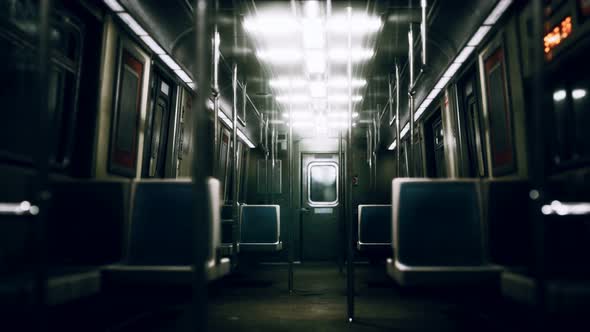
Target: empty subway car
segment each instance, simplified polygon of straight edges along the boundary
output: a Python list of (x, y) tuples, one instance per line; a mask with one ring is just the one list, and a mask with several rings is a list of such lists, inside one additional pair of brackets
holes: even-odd
[(224, 0), (4, 0), (0, 5), (0, 109), (0, 329), (29, 331), (384, 331), (399, 330), (472, 331), (573, 330), (590, 324), (590, 66), (590, 0), (473, 1), (409, 0), (292, 0), (288, 1)]

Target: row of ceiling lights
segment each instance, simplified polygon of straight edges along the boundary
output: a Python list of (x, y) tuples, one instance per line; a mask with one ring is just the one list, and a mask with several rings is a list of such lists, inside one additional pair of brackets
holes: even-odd
[[(106, 5), (115, 13), (119, 16), (124, 23), (165, 63), (180, 79), (193, 89), (195, 89), (195, 84), (192, 79), (160, 46), (141, 26), (116, 0), (103, 0)], [(254, 148), (255, 146), (247, 136), (237, 127), (236, 135), (249, 147)], [(233, 128), (233, 123), (220, 109), (217, 116), (230, 128)], [(210, 102), (209, 108), (213, 109), (212, 103)]]
[[(506, 10), (512, 4), (513, 0), (500, 0), (479, 28), (472, 36), (465, 46), (461, 50), (440, 78), (427, 96), (422, 102), (415, 113), (414, 122), (417, 122), (429, 106), (452, 79), (469, 57), (481, 43), (485, 37)], [(409, 132), (409, 123), (406, 123), (400, 134), (400, 140)], [(398, 141), (395, 138), (388, 148), (390, 150), (395, 150)]]

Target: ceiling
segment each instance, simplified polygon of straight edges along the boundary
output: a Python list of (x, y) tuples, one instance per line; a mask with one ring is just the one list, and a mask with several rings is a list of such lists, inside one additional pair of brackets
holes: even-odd
[[(263, 34), (244, 29), (244, 22), (256, 17), (280, 17), (279, 13), (305, 19), (307, 2), (298, 0), (288, 1), (219, 0), (217, 4), (217, 25), (221, 38), (220, 48), (226, 67), (237, 63), (239, 80), (247, 82), (248, 94), (258, 110), (268, 114), (286, 109), (284, 103), (277, 102), (276, 97), (285, 94), (285, 90), (271, 87), (271, 80), (290, 75), (317, 78), (305, 71), (305, 53), (299, 64), (292, 64), (284, 68), (256, 55), (272, 46), (277, 49), (301, 48), (302, 42), (301, 34), (279, 38), (264, 38)], [(332, 15), (346, 15), (346, 7), (352, 7), (353, 15), (359, 13), (380, 19), (381, 24), (376, 32), (353, 38), (353, 45), (374, 51), (374, 55), (353, 65), (353, 77), (366, 80), (367, 84), (354, 90), (354, 94), (363, 96), (362, 102), (355, 103), (355, 111), (360, 113), (360, 118), (386, 107), (388, 99), (388, 76), (393, 74), (396, 62), (400, 67), (402, 92), (408, 85), (408, 30), (411, 24), (416, 35), (414, 48), (416, 57), (420, 56), (419, 24), (421, 19), (420, 10), (420, 0), (392, 0), (386, 1), (367, 0), (363, 1), (331, 1)], [(422, 68), (416, 63), (416, 71), (424, 69), (424, 74), (417, 87), (417, 103), (425, 97), (443, 71), (494, 5), (496, 1), (482, 0), (465, 1), (461, 0), (429, 0), (427, 10), (427, 66)], [(192, 69), (194, 61), (194, 40), (192, 36), (192, 0), (169, 1), (165, 7), (159, 0), (143, 0), (139, 1), (121, 0), (130, 10), (135, 12), (139, 20), (150, 26), (154, 35), (171, 54), (188, 69)], [(346, 74), (346, 64), (329, 61), (326, 72), (329, 77)], [(407, 119), (407, 94), (403, 92), (400, 102), (403, 124)], [(346, 36), (337, 38), (328, 34), (327, 43), (346, 45)], [(327, 0), (319, 0), (319, 16), (326, 18)], [(278, 26), (277, 30), (286, 29), (286, 23)], [(266, 15), (275, 11), (276, 15)]]

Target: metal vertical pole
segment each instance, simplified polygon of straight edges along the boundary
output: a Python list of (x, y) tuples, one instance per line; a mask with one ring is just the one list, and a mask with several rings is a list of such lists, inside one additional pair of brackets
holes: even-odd
[(348, 58), (347, 65), (348, 87), (348, 91), (347, 142), (347, 173), (345, 178), (347, 189), (347, 220), (348, 224), (347, 231), (347, 308), (348, 319), (351, 323), (354, 318), (354, 266), (353, 235), (352, 190), (351, 176), (352, 166), (352, 33), (351, 29), (352, 19), (352, 8), (348, 6), (347, 10), (348, 22)]
[[(541, 44), (534, 43), (532, 59), (533, 63), (532, 96), (538, 96), (532, 99), (532, 106), (528, 116), (530, 121), (529, 128), (529, 145), (531, 160), (529, 164), (529, 175), (532, 187), (529, 195), (531, 199), (529, 206), (533, 229), (533, 241), (534, 254), (533, 275), (535, 276), (537, 305), (536, 309), (538, 329), (545, 328), (546, 299), (545, 294), (546, 283), (545, 276), (545, 221), (541, 213), (541, 209), (546, 199), (545, 186), (545, 165), (546, 161), (545, 154), (545, 111), (541, 96), (545, 94), (544, 79), (544, 54)], [(541, 40), (544, 32), (543, 11), (544, 1), (536, 0), (533, 3), (533, 40)]]
[(401, 132), (400, 109), (400, 76), (399, 65), (396, 60), (395, 66), (396, 94), (396, 102), (395, 100), (396, 108), (395, 114), (396, 120), (395, 126), (396, 134), (396, 168), (397, 172), (395, 176), (400, 177), (401, 173)]
[(38, 85), (38, 104), (39, 116), (37, 125), (38, 141), (36, 160), (37, 174), (34, 192), (34, 201), (40, 210), (37, 216), (33, 216), (33, 227), (36, 262), (34, 273), (35, 298), (34, 302), (35, 310), (35, 324), (36, 330), (41, 331), (47, 330), (47, 303), (46, 299), (48, 278), (47, 277), (47, 259), (46, 255), (47, 241), (46, 223), (48, 207), (50, 203), (51, 195), (48, 185), (50, 149), (49, 147), (52, 137), (50, 114), (48, 107), (48, 97), (50, 54), (49, 34), (50, 30), (50, 19), (52, 4), (51, 0), (40, 1), (39, 20)]
[(408, 176), (412, 178), (414, 171), (414, 110), (415, 106), (414, 93), (414, 53), (413, 46), (414, 42), (413, 33), (413, 27), (411, 23), (410, 23), (408, 35), (409, 47), (409, 59), (408, 61), (410, 77), (408, 95), (409, 117), (409, 145), (407, 153), (408, 155)]
[(233, 153), (232, 158), (232, 170), (233, 174), (232, 179), (232, 197), (233, 225), (232, 229), (233, 233), (232, 240), (232, 244), (234, 249), (232, 252), (232, 259), (234, 266), (237, 261), (237, 249), (240, 227), (238, 197), (238, 156), (237, 127), (238, 123), (237, 119), (238, 115), (237, 101), (238, 95), (237, 64), (234, 62), (232, 73), (233, 102), (232, 121), (232, 125), (233, 129), (232, 134)]
[(220, 177), (219, 170), (219, 156), (220, 152), (219, 135), (220, 128), (219, 123), (220, 96), (219, 95), (219, 64), (220, 52), (219, 50), (220, 38), (217, 25), (215, 23), (213, 41), (212, 39), (213, 47), (213, 88), (214, 106), (213, 113), (214, 129), (213, 133), (214, 137), (213, 139), (214, 147), (212, 164), (214, 177), (218, 178)]
[(193, 209), (194, 216), (193, 220), (201, 222), (193, 222), (193, 244), (195, 257), (193, 268), (194, 272), (193, 279), (193, 326), (195, 331), (206, 331), (208, 322), (206, 261), (209, 244), (209, 224), (203, 221), (208, 220), (209, 212), (209, 207), (207, 195), (207, 180), (212, 174), (211, 163), (203, 163), (199, 161), (210, 159), (211, 153), (211, 142), (209, 113), (207, 109), (207, 104), (210, 94), (211, 79), (210, 75), (211, 65), (210, 59), (211, 53), (211, 33), (209, 23), (208, 0), (195, 0), (195, 46), (196, 52), (195, 57), (196, 61), (193, 75), (196, 79), (198, 90), (195, 97), (194, 122), (194, 132), (193, 143), (195, 148), (192, 165), (193, 169), (194, 200)]
[[(294, 286), (293, 276), (294, 272), (293, 270), (294, 250), (294, 237), (296, 214), (294, 210), (295, 205), (294, 202), (294, 198), (293, 185), (289, 184), (289, 212), (290, 225), (289, 234), (288, 271), (288, 283), (289, 293), (292, 294)], [(293, 158), (294, 160), (293, 147), (293, 123), (292, 104), (290, 99), (289, 101), (289, 117), (288, 152), (289, 174), (291, 181), (296, 178), (293, 173), (294, 173)], [(290, 91), (292, 93), (292, 85)]]

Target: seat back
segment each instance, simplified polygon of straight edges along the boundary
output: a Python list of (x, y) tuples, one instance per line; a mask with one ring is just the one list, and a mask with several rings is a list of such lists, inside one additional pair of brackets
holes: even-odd
[(360, 244), (377, 245), (390, 245), (392, 232), (391, 229), (391, 205), (358, 205), (358, 235)]
[(272, 244), (280, 242), (280, 205), (244, 205), (241, 207), (240, 242), (246, 244)]
[[(189, 180), (142, 180), (134, 183), (132, 219), (130, 225), (127, 264), (132, 265), (192, 265), (194, 261), (193, 228), (195, 223), (194, 216), (194, 204), (193, 183)], [(207, 217), (209, 224), (209, 239), (208, 256), (210, 260), (216, 258), (216, 250), (220, 245), (220, 185), (218, 180), (209, 177), (207, 182), (208, 186), (207, 201), (210, 213)]]
[(529, 185), (526, 180), (514, 179), (502, 179), (484, 180), (482, 184), (483, 199), (487, 224), (490, 259), (493, 263), (510, 266), (524, 266), (528, 264), (532, 256), (531, 249), (532, 249), (531, 226), (529, 215)]
[(398, 179), (394, 180), (392, 185), (393, 207), (393, 235), (394, 253), (398, 262), (410, 266), (467, 266), (480, 265), (484, 263), (484, 246), (479, 195), (479, 180), (415, 179)]
[(51, 184), (52, 198), (47, 221), (47, 232), (49, 256), (51, 263), (61, 265), (99, 265), (113, 263), (121, 260), (123, 256), (124, 230), (129, 211), (129, 201), (131, 182), (124, 180), (68, 180), (64, 181), (56, 181)]

